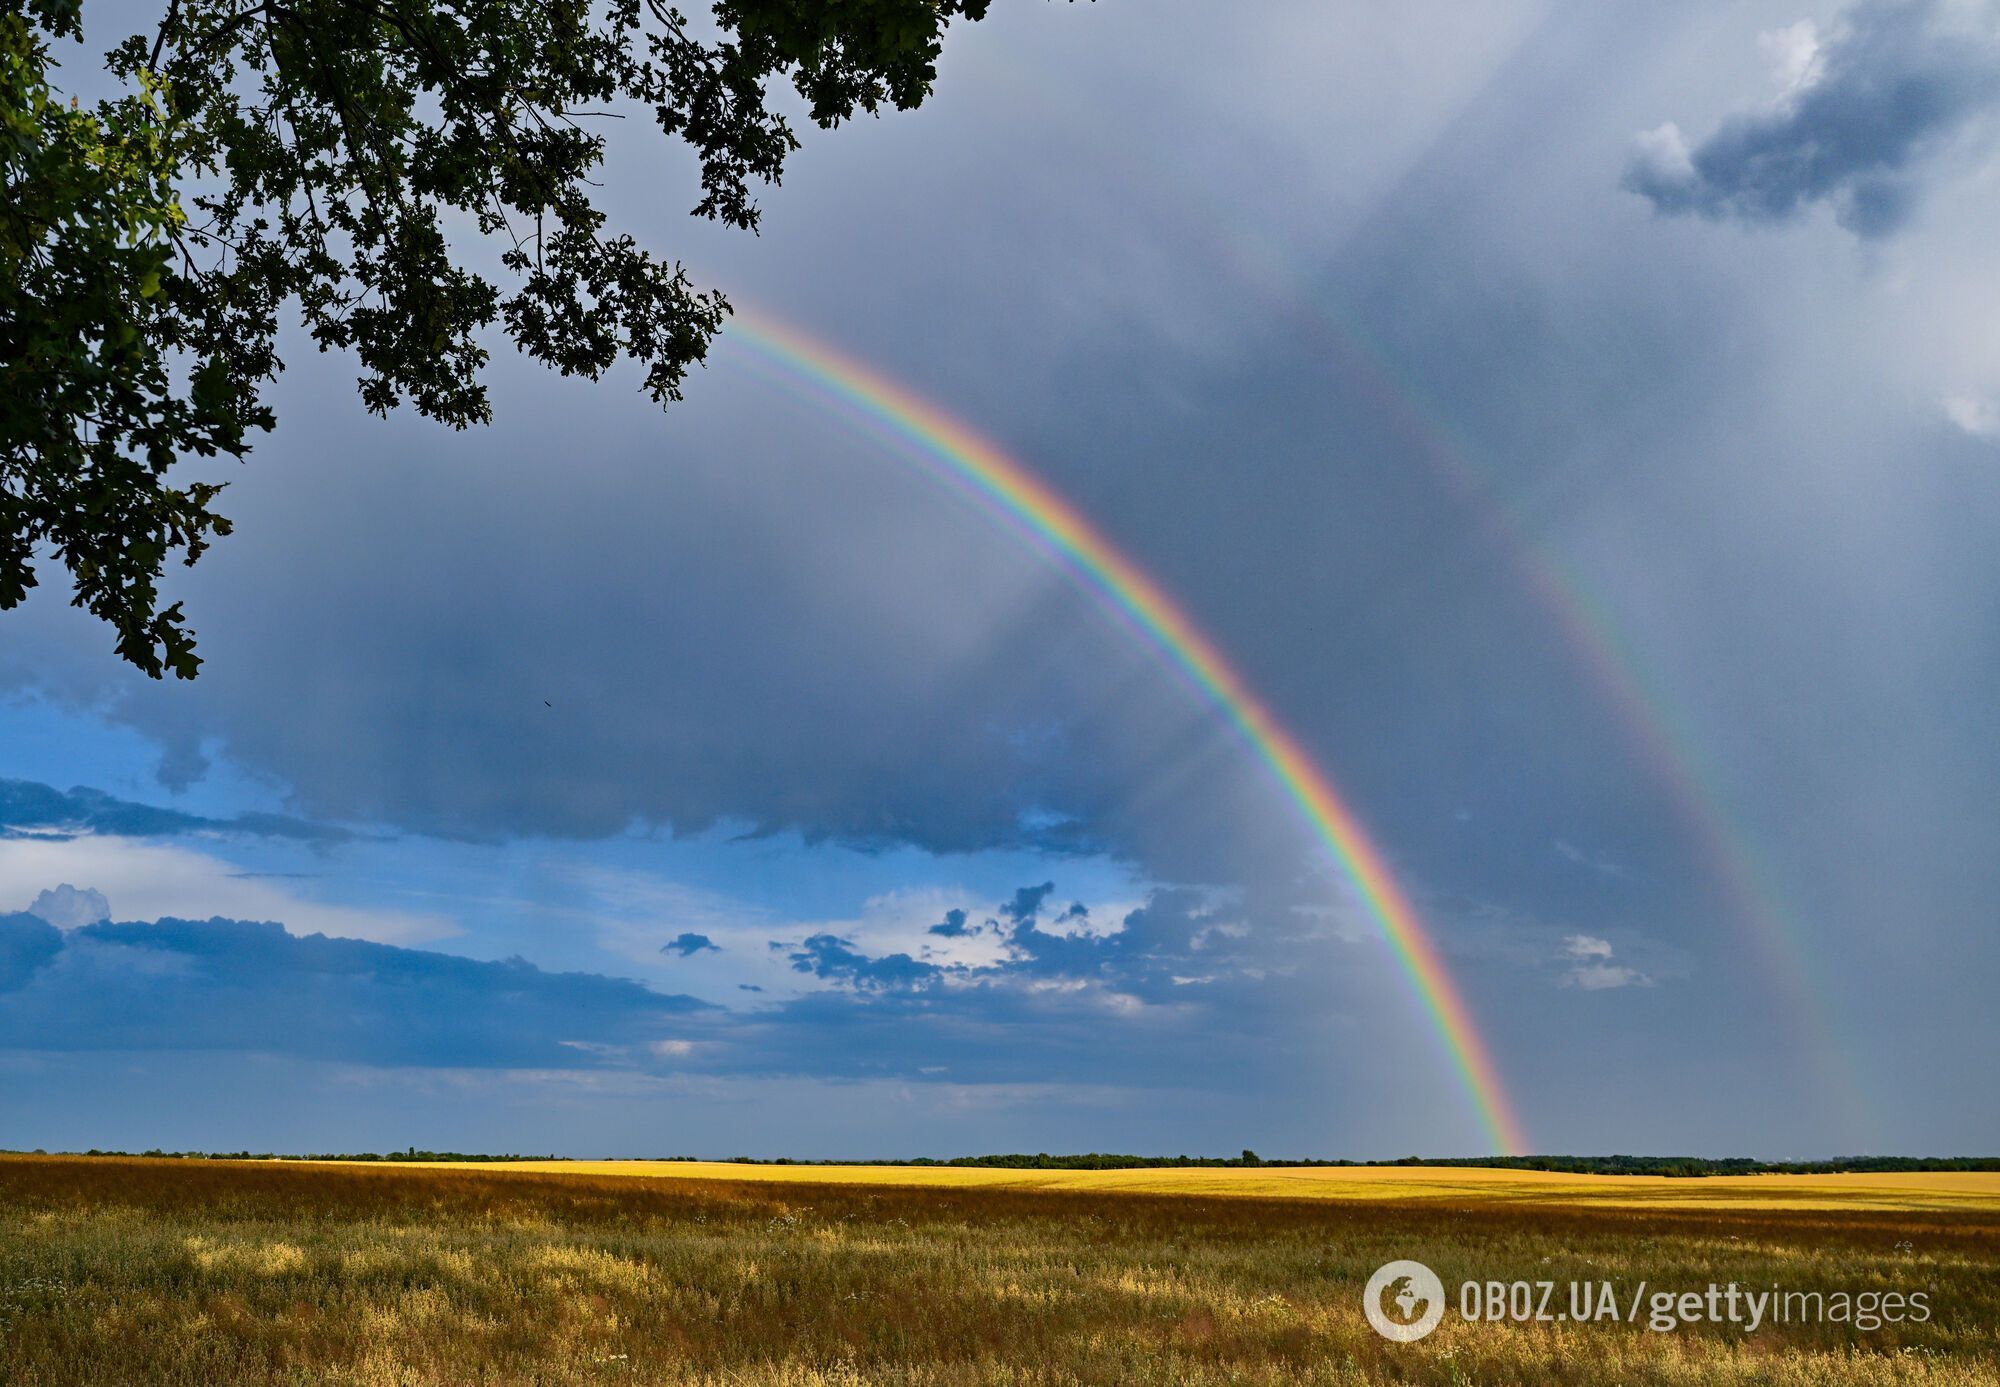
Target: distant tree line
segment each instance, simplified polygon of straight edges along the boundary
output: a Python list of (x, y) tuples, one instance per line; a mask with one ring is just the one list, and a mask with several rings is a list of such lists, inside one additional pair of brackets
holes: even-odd
[[(1043, 1170), (1111, 1170), (1165, 1168), (1358, 1168), (1407, 1167), (1516, 1169), (1572, 1174), (1643, 1175), (1695, 1178), (1720, 1175), (1869, 1173), (1876, 1172), (2000, 1171), (2000, 1156), (1966, 1157), (1857, 1156), (1808, 1161), (1770, 1162), (1744, 1158), (1615, 1155), (1439, 1158), (1406, 1157), (1381, 1161), (1298, 1158), (1263, 1158), (1247, 1148), (1237, 1157), (1187, 1156), (1158, 1157), (1111, 1153), (1058, 1154), (1018, 1153), (946, 1158), (875, 1159), (871, 1160), (730, 1157), (726, 1164), (799, 1166), (960, 1167)], [(304, 1154), (146, 1150), (133, 1152), (92, 1149), (75, 1155), (188, 1159), (377, 1162), (467, 1162), (562, 1161), (574, 1159), (555, 1155), (499, 1154), (422, 1150), (412, 1147), (400, 1151)], [(605, 1158), (692, 1162), (717, 1159), (682, 1155)]]

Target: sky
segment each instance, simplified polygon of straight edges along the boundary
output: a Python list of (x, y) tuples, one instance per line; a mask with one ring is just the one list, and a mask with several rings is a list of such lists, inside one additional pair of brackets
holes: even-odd
[[(616, 215), (708, 286), (895, 382), (1038, 477), (1176, 605), (1351, 810), (1451, 981), (1527, 1150), (1785, 1156), (1996, 1151), (2000, 863), (2000, 335), (2000, 7), (1982, 0), (1343, 4), (1003, 3), (952, 33), (925, 107), (808, 136), (751, 237), (695, 221), (685, 159), (618, 142), (605, 194)], [(861, 424), (730, 334), (665, 413), (626, 380), (563, 381), (496, 350), (494, 426), (462, 433), (361, 410), (350, 362), (291, 346), (275, 431), (227, 480), (236, 533), (168, 585), (200, 632), (199, 680), (147, 682), (49, 584), (0, 629), (0, 1146), (866, 1157), (1081, 1150), (1380, 1158), (1482, 1154), (1496, 1144), (1419, 987), (1351, 874), (1228, 717), (1079, 576), (893, 436)]]

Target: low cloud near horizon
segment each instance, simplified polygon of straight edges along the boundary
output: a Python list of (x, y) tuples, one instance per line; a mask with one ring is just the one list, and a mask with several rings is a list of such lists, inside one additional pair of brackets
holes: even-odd
[[(1249, 959), (1210, 932), (1217, 918), (1194, 892), (1160, 892), (1103, 936), (1049, 933), (1040, 926), (1046, 886), (1019, 890), (996, 911), (1006, 922), (1006, 957), (992, 964), (937, 963), (898, 953), (872, 956), (829, 934), (771, 946), (821, 985), (804, 994), (739, 1012), (614, 976), (544, 970), (518, 958), (489, 962), (385, 943), (289, 932), (279, 923), (225, 919), (89, 920), (105, 897), (89, 888), (44, 893), (37, 905), (80, 906), (61, 922), (31, 913), (0, 916), (0, 1051), (243, 1051), (393, 1067), (686, 1070), (1018, 1084), (1058, 1071), (1074, 1077), (1081, 1059), (1095, 1082), (1157, 1082), (1165, 1038), (1193, 1017), (1223, 1015), (1244, 1004), (1239, 988)], [(1121, 1016), (1131, 1033), (1123, 1042), (1083, 1044), (1087, 1029)], [(668, 945), (685, 956), (714, 945), (679, 946), (701, 937), (684, 934)]]

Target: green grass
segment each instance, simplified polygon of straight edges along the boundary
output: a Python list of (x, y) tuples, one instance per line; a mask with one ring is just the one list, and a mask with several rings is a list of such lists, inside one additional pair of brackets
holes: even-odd
[[(1088, 1190), (676, 1179), (493, 1171), (18, 1157), (0, 1159), (0, 1382), (23, 1387), (78, 1383), (297, 1384), (632, 1383), (1323, 1383), (1992, 1384), (2000, 1378), (2000, 1217), (1990, 1209), (1688, 1208), (1461, 1197), (1290, 1200)], [(1679, 1290), (1726, 1282), (1793, 1289), (1927, 1291), (1932, 1320), (1861, 1333), (1849, 1326), (1691, 1327), (1660, 1335), (1632, 1325), (1444, 1325), (1421, 1343), (1400, 1347), (1376, 1337), (1360, 1316), (1359, 1288), (1376, 1266), (1397, 1256), (1423, 1259), (1453, 1288), (1467, 1278), (1646, 1281)]]

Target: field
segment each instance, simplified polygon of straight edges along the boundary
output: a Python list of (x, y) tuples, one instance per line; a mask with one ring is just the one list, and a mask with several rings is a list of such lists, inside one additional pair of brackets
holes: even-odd
[[(954, 1166), (784, 1165), (635, 1161), (516, 1161), (497, 1167), (492, 1163), (443, 1164), (442, 1168), (791, 1183), (855, 1183), (939, 1189), (969, 1188), (1310, 1199), (1451, 1199), (1689, 1207), (1985, 1210), (2000, 1215), (2000, 1171), (1731, 1176), (1691, 1179), (1654, 1176), (1588, 1176), (1470, 1167), (1352, 1167), (1174, 1168), (1103, 1170), (1033, 1170)], [(440, 1162), (402, 1168), (438, 1169)]]
[[(1664, 1180), (1426, 1169), (1055, 1172), (612, 1163), (447, 1167), (0, 1156), (0, 1383), (49, 1384), (880, 1383), (1274, 1383), (1991, 1384), (2000, 1380), (2000, 1175), (1923, 1175)], [(1638, 1284), (1684, 1293), (1731, 1281), (1749, 1289), (1926, 1295), (1923, 1322), (1686, 1323), (1658, 1333), (1641, 1322), (1468, 1323), (1455, 1309), (1464, 1280)], [(1363, 1321), (1359, 1290), (1378, 1265), (1418, 1258), (1442, 1276), (1453, 1311), (1420, 1343), (1389, 1343)]]

